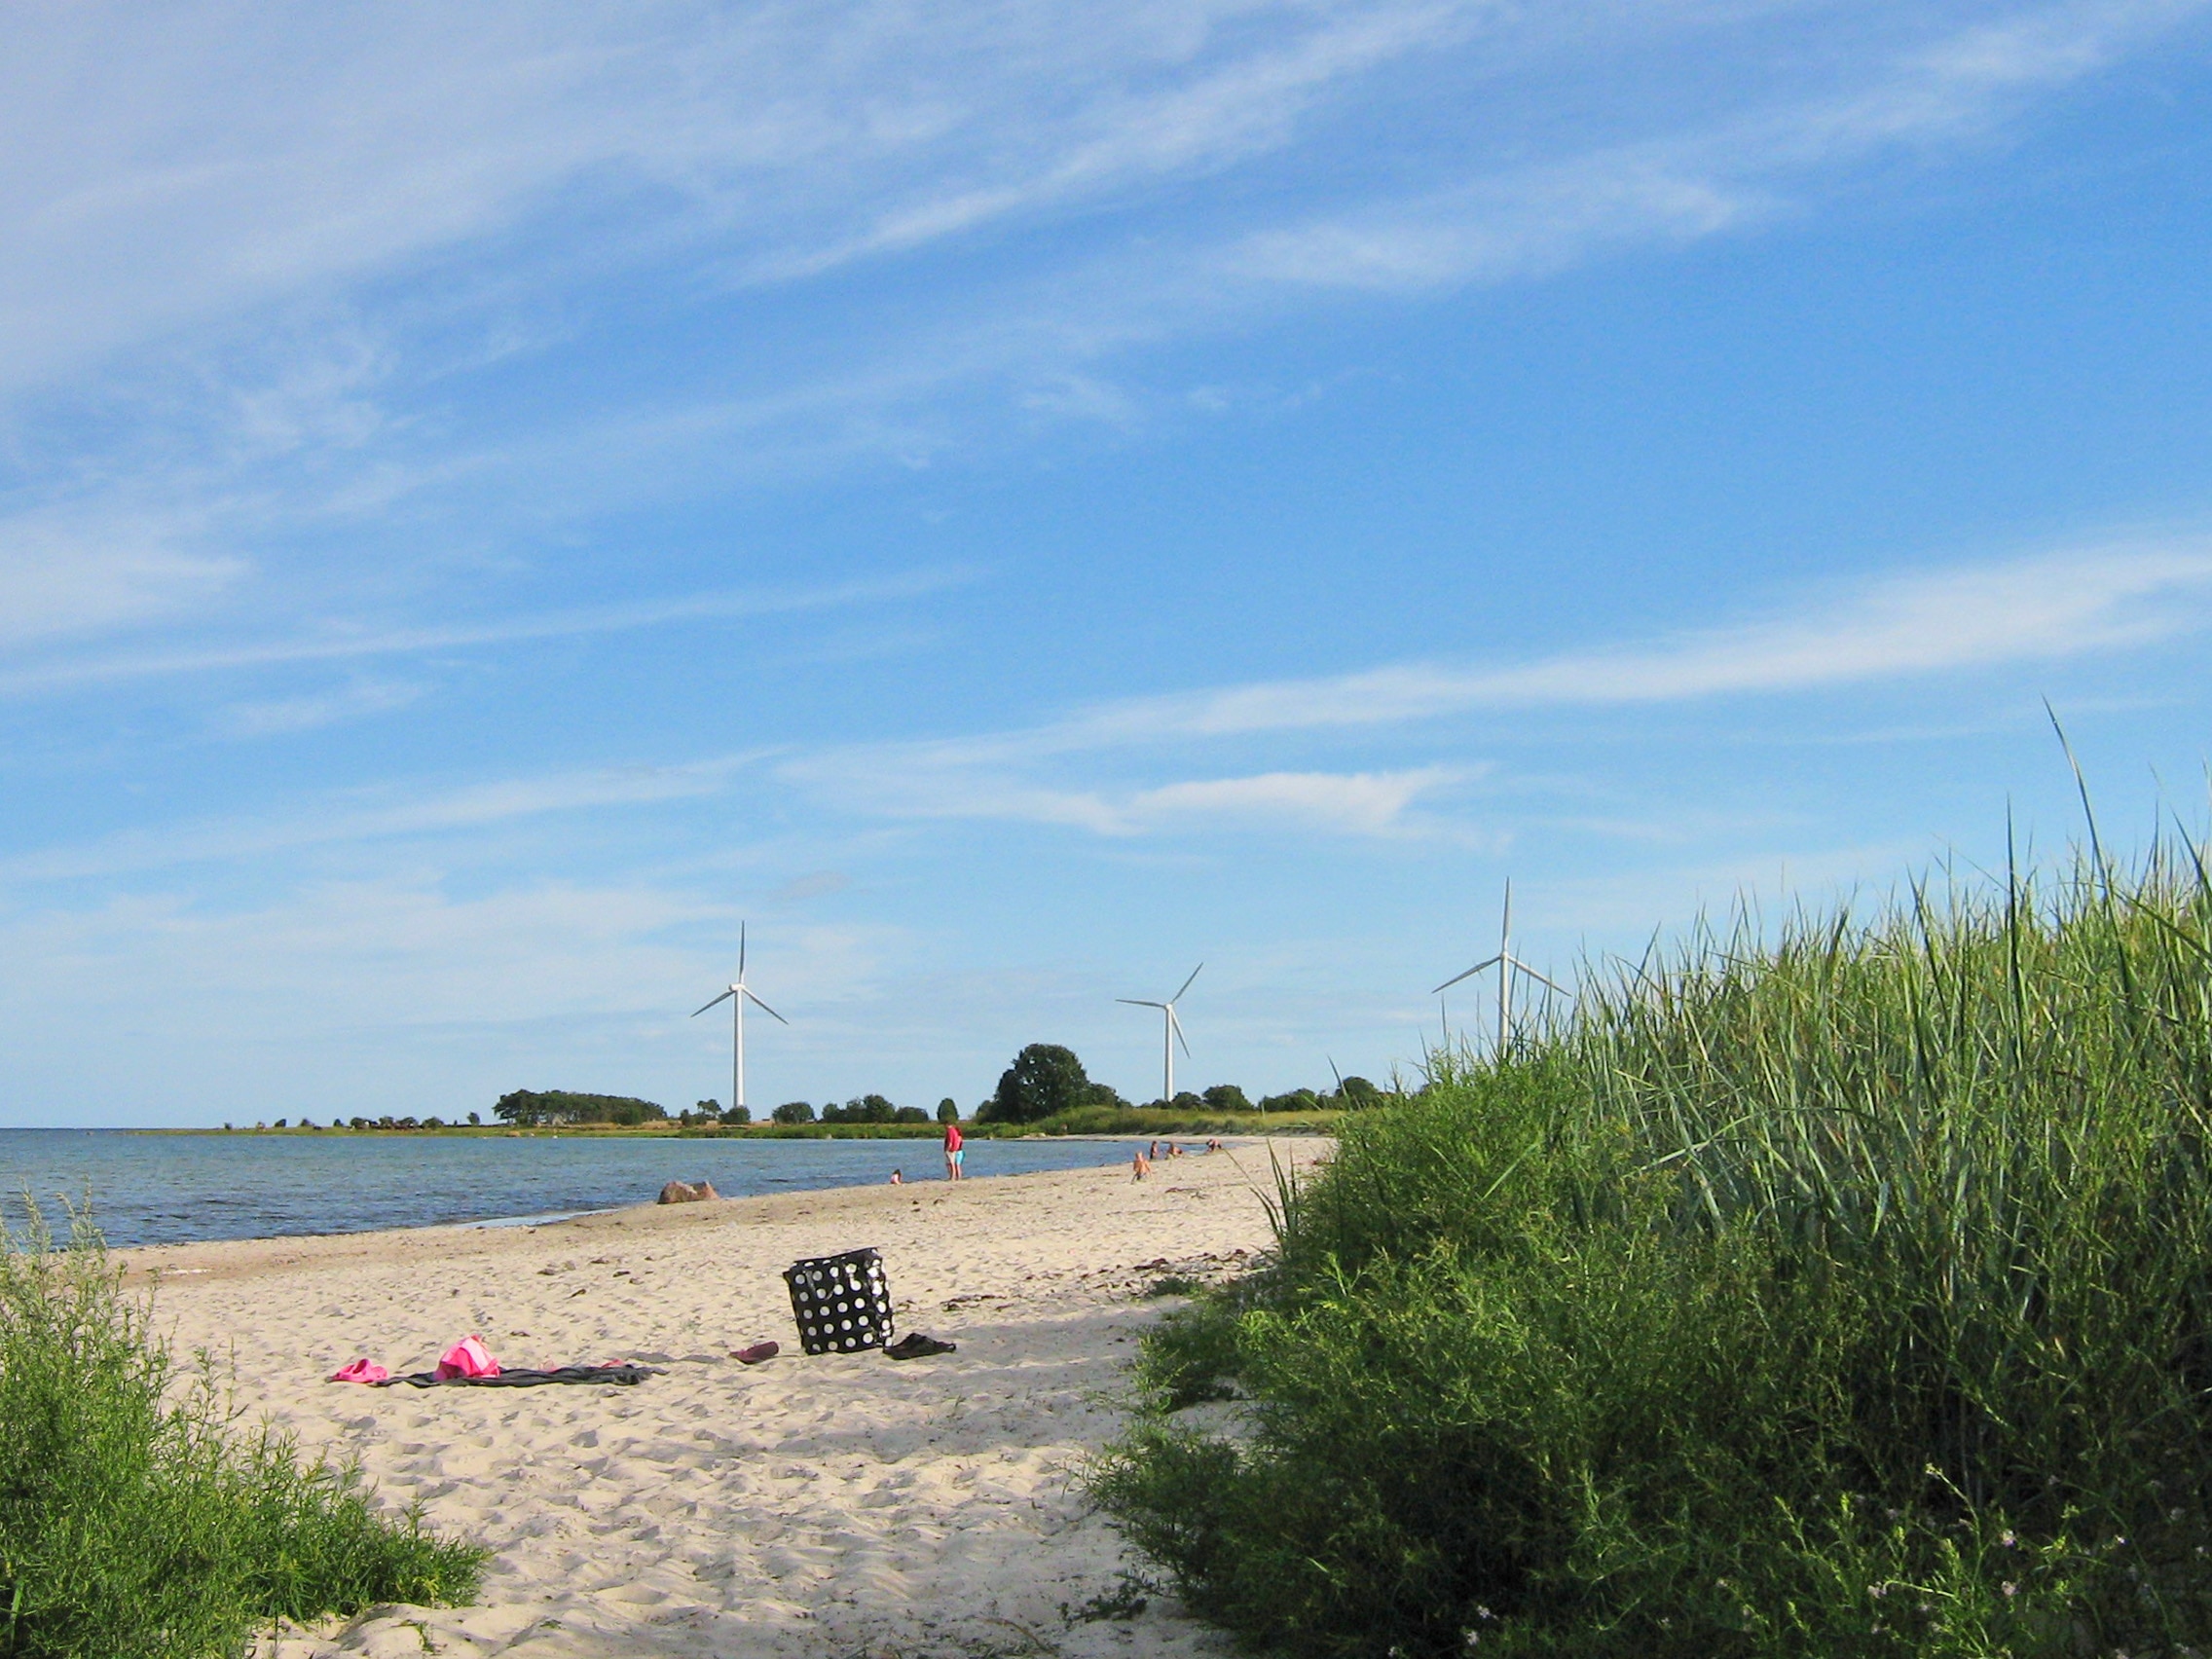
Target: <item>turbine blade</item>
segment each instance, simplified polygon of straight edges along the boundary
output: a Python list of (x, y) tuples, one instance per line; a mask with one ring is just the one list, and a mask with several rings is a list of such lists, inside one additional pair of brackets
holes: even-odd
[(695, 1017), (699, 1014), (707, 1012), (734, 994), (734, 991), (726, 990), (707, 1004), (695, 1011), (691, 1016)]
[(744, 992), (745, 996), (763, 1012), (768, 1014), (789, 1026), (790, 1021), (759, 998), (748, 987)]
[(1137, 999), (1116, 998), (1116, 1002), (1132, 1006), (1139, 1006), (1157, 1008), (1164, 1008), (1169, 1005), (1153, 1001)]
[(741, 982), (744, 977), (746, 965), (746, 923), (741, 920), (740, 971), (739, 976)]
[(1437, 994), (1503, 961), (1502, 955), (1495, 955), (1484, 960), (1433, 989), (1430, 994)]
[(1170, 1028), (1176, 1040), (1182, 1047), (1187, 1056), (1192, 1053), (1172, 1005), (1167, 1005), (1165, 1010)]
[(1189, 989), (1191, 984), (1201, 971), (1204, 965), (1202, 960), (1185, 981), (1175, 994), (1167, 1001), (1170, 1005), (1180, 1000), (1181, 996)]
[(1513, 967), (1520, 973), (1534, 978), (1554, 990), (1563, 994), (1571, 994), (1565, 988), (1516, 957), (1511, 959)]

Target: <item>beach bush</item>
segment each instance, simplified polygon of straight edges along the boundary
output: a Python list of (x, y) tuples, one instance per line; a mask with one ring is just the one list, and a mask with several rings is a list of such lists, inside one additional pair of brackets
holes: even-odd
[(352, 1470), (301, 1459), (290, 1440), (266, 1430), (239, 1436), (211, 1363), (181, 1370), (151, 1328), (148, 1306), (128, 1295), (93, 1233), (80, 1222), (65, 1248), (54, 1249), (34, 1209), (23, 1239), (0, 1238), (0, 1654), (18, 1659), (188, 1659), (239, 1653), (254, 1631), (280, 1619), (305, 1621), (384, 1602), (455, 1603), (474, 1596), (485, 1551), (428, 1533), (417, 1513), (382, 1514)]
[(1075, 1051), (1061, 1045), (1036, 1043), (1023, 1048), (1001, 1077), (993, 1096), (977, 1111), (977, 1123), (1030, 1124), (1086, 1107), (1114, 1107), (1125, 1104), (1111, 1087), (1090, 1080)]
[[(1298, 1655), (2183, 1655), (2212, 1645), (2212, 887), (2194, 849), (2176, 844), (2120, 877), (2092, 856), (2059, 878), (1911, 892), (1867, 921), (1837, 915), (1694, 939), (1677, 957), (1588, 978), (1573, 1013), (1491, 1060), (1435, 1055), (1427, 1088), (1346, 1118), (1333, 1162), (1279, 1196), (1277, 1249), (1262, 1272), (1168, 1318), (1145, 1344), (1137, 1426), (1089, 1472), (1094, 1494), (1199, 1608), (1263, 1647)], [(1182, 1408), (1232, 1395), (1201, 1429)]]

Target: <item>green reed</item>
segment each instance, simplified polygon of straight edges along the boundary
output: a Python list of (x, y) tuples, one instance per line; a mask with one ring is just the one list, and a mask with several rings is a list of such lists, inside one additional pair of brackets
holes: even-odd
[(267, 1430), (239, 1434), (213, 1364), (181, 1369), (152, 1328), (148, 1304), (127, 1293), (97, 1235), (79, 1219), (68, 1246), (54, 1249), (34, 1207), (22, 1241), (0, 1234), (0, 1655), (32, 1659), (184, 1659), (241, 1653), (254, 1632), (283, 1618), (302, 1622), (385, 1602), (450, 1603), (473, 1597), (486, 1552), (470, 1543), (439, 1539), (422, 1527), (419, 1513), (382, 1514), (351, 1470), (301, 1459), (289, 1440)]
[[(2212, 884), (2194, 848), (2175, 841), (2121, 874), (2093, 855), (2058, 876), (1916, 885), (1881, 910), (1700, 933), (1671, 956), (1589, 976), (1571, 1013), (1491, 1060), (1437, 1054), (1420, 1096), (1347, 1123), (1333, 1165), (1282, 1198), (1274, 1263), (1152, 1338), (1139, 1375), (1153, 1411), (1091, 1473), (1101, 1500), (1205, 1609), (1264, 1644), (1308, 1653), (2181, 1653), (2212, 1638)], [(1233, 1432), (1183, 1427), (1181, 1405), (1240, 1393)]]

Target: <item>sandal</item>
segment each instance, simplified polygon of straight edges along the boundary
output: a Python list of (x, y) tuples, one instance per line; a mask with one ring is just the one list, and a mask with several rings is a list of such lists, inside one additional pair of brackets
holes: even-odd
[(956, 1351), (957, 1344), (942, 1341), (918, 1333), (910, 1334), (883, 1349), (886, 1357), (895, 1360), (905, 1360)]
[(774, 1341), (761, 1341), (732, 1352), (732, 1357), (747, 1365), (755, 1365), (776, 1356), (780, 1351), (780, 1345)]

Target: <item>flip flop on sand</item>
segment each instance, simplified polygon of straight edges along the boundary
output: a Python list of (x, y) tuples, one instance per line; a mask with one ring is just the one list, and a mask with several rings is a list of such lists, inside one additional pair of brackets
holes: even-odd
[(761, 1341), (733, 1351), (732, 1357), (747, 1365), (755, 1365), (776, 1356), (780, 1351), (780, 1345), (774, 1341)]
[(942, 1341), (918, 1333), (910, 1333), (905, 1337), (882, 1349), (887, 1357), (894, 1360), (905, 1360), (956, 1351), (956, 1344)]

